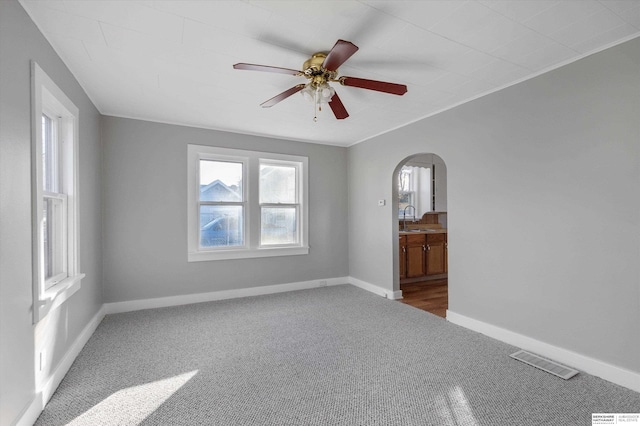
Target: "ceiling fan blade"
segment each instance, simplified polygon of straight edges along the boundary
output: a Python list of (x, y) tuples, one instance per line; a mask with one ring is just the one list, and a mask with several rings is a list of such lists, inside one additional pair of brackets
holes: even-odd
[(339, 80), (342, 85), (372, 90), (387, 93), (398, 95), (404, 95), (407, 91), (407, 87), (406, 85), (359, 78), (349, 77), (341, 77)]
[(339, 97), (337, 93), (334, 93), (329, 103), (329, 107), (330, 106), (337, 120), (338, 119), (344, 119), (350, 116), (349, 115)]
[(322, 67), (330, 71), (335, 71), (339, 67), (356, 52), (359, 48), (352, 43), (348, 41), (342, 40), (338, 40), (332, 49), (324, 60)]
[(283, 100), (296, 93), (303, 89), (306, 86), (303, 84), (299, 84), (289, 89), (262, 103), (261, 106), (264, 108), (272, 107)]
[(292, 75), (300, 75), (303, 73), (297, 70), (285, 68), (270, 66), (254, 64), (242, 63), (238, 63), (233, 65), (233, 69), (259, 71), (276, 73), (280, 73)]

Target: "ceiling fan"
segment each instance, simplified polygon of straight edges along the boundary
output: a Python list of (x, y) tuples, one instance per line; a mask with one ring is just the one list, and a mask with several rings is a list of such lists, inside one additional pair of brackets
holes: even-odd
[[(233, 65), (234, 69), (281, 73), (296, 76), (303, 76), (309, 80), (306, 84), (299, 84), (262, 103), (263, 108), (271, 107), (294, 94), (300, 92), (308, 99), (314, 102), (319, 111), (323, 103), (328, 103), (337, 119), (346, 119), (349, 115), (334, 88), (330, 86), (328, 82), (337, 82), (344, 86), (357, 87), (401, 96), (407, 92), (406, 85), (366, 79), (344, 76), (338, 77), (338, 68), (355, 53), (359, 48), (352, 43), (344, 40), (338, 40), (329, 53), (319, 52), (313, 54), (303, 65), (303, 71), (285, 68), (245, 63), (238, 63)], [(317, 113), (313, 120), (317, 122)]]

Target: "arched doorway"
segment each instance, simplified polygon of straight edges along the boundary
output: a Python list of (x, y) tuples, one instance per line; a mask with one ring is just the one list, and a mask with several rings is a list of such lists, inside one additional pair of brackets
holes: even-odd
[(447, 180), (446, 166), (441, 157), (432, 153), (422, 153), (409, 156), (399, 163), (394, 172), (393, 181), (393, 218), (397, 233), (397, 262), (394, 258), (394, 273), (403, 296), (402, 302), (445, 318), (448, 305), (448, 236), (447, 205)]

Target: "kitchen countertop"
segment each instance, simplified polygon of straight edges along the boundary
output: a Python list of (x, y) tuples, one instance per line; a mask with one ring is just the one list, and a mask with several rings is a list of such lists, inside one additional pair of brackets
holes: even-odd
[(424, 229), (420, 230), (417, 230), (399, 231), (399, 235), (423, 234), (445, 234), (447, 233), (447, 229)]

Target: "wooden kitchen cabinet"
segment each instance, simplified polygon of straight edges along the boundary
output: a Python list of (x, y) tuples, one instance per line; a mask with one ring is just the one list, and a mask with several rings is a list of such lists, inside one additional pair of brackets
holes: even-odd
[(448, 234), (445, 234), (444, 256), (445, 260), (445, 273), (448, 273)]
[(399, 238), (399, 267), (400, 279), (405, 279), (406, 277), (407, 255), (406, 257), (407, 241), (406, 236), (402, 235)]
[(426, 275), (431, 275), (442, 274), (446, 272), (445, 251), (445, 234), (426, 234)]
[(399, 235), (399, 273), (401, 281), (412, 282), (420, 281), (420, 278), (426, 279), (431, 276), (435, 278), (440, 278), (449, 271), (448, 270), (447, 233), (441, 233), (431, 234), (429, 233)]
[(407, 240), (406, 251), (406, 277), (411, 278), (420, 277), (426, 275), (426, 258), (425, 254), (426, 250), (426, 239), (424, 234), (417, 234), (415, 235), (406, 235)]

